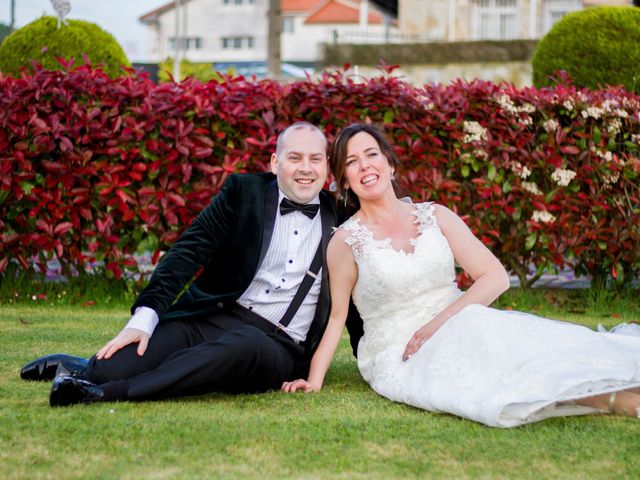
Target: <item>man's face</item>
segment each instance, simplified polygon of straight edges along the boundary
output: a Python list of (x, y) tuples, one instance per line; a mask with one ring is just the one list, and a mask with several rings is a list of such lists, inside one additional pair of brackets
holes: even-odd
[(290, 200), (304, 204), (308, 203), (317, 196), (325, 184), (328, 172), (328, 164), (326, 154), (326, 144), (322, 135), (318, 132), (307, 127), (287, 131), (282, 139), (282, 147), (279, 154), (273, 154), (271, 158), (271, 170), (276, 175), (279, 188)]

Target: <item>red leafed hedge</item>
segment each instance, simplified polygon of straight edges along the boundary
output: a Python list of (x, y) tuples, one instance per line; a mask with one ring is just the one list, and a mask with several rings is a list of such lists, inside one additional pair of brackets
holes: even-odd
[(326, 74), (320, 79), (283, 84), (235, 77), (206, 83), (188, 80), (178, 85), (167, 83), (158, 85), (131, 72), (113, 80), (97, 69), (83, 67), (68, 72), (40, 71), (22, 78), (0, 77), (0, 272), (12, 261), (29, 270), (35, 261), (40, 270), (55, 255), (68, 275), (98, 260), (110, 275), (120, 276), (123, 269), (137, 270), (134, 252), (165, 250), (211, 198), (230, 172), (265, 171), (278, 134), (289, 123), (303, 119), (323, 127), (330, 141), (340, 127), (358, 120), (382, 124), (402, 162), (401, 183), (415, 198), (438, 201), (459, 212), (477, 234), (526, 285), (532, 283), (543, 270), (567, 263), (580, 273), (627, 283), (640, 273), (640, 98), (615, 87), (599, 91), (578, 90), (567, 83), (540, 90), (479, 81), (414, 87), (387, 73), (365, 82), (354, 81), (347, 70)]

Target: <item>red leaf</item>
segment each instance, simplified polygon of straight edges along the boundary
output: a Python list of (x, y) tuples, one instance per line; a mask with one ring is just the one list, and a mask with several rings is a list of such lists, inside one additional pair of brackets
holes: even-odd
[(116, 194), (120, 199), (121, 200), (126, 203), (134, 203), (133, 199), (125, 192), (123, 190), (119, 189), (117, 189), (116, 192)]
[(133, 169), (140, 172), (144, 172), (147, 170), (147, 166), (145, 163), (141, 162), (135, 162), (133, 165)]
[(183, 145), (179, 143), (176, 143), (175, 147), (178, 152), (185, 156), (189, 155), (189, 150)]
[(172, 192), (167, 192), (167, 197), (174, 203), (179, 206), (184, 207), (186, 204), (182, 196)]
[(42, 160), (42, 164), (45, 168), (45, 169), (49, 170), (53, 172), (58, 172), (62, 170), (66, 169), (66, 167), (63, 163), (50, 161), (46, 160)]
[(213, 149), (211, 148), (196, 148), (193, 155), (196, 158), (204, 158), (209, 156), (213, 153)]
[(41, 219), (37, 219), (35, 223), (38, 228), (46, 233), (47, 233), (52, 236), (52, 230), (51, 225), (46, 222), (45, 220)]
[(580, 151), (578, 147), (574, 146), (563, 146), (561, 147), (560, 148), (561, 152), (565, 153), (566, 154), (570, 154), (574, 155), (580, 153)]
[(17, 255), (16, 257), (19, 262), (21, 265), (25, 270), (29, 270), (30, 268), (28, 263), (22, 255)]
[(73, 224), (70, 222), (62, 222), (55, 227), (53, 231), (54, 235), (62, 235), (68, 231), (73, 228)]
[(245, 142), (251, 145), (253, 145), (259, 147), (263, 147), (264, 145), (264, 143), (252, 137), (249, 137), (245, 139)]

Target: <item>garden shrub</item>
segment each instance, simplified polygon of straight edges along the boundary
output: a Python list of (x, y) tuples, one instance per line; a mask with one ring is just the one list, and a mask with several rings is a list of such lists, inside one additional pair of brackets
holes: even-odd
[[(182, 79), (190, 77), (205, 82), (212, 80), (219, 80), (222, 78), (220, 74), (213, 69), (213, 65), (210, 63), (197, 63), (184, 59), (180, 63), (180, 74)], [(158, 73), (158, 77), (159, 81), (164, 82), (172, 81), (173, 69), (174, 62), (172, 58), (168, 58), (159, 64)]]
[(554, 74), (561, 70), (565, 70), (577, 86), (595, 89), (609, 85), (622, 85), (629, 91), (640, 93), (640, 9), (633, 7), (594, 7), (568, 14), (553, 26), (551, 30), (544, 36), (538, 45), (532, 60), (534, 86), (540, 87), (552, 84)]
[(613, 279), (621, 286), (638, 277), (640, 268), (640, 97), (615, 87), (593, 91), (563, 84), (539, 89), (477, 81), (415, 87), (387, 73), (361, 83), (344, 71), (323, 74), (319, 79), (286, 83), (226, 76), (206, 84), (193, 79), (178, 83), (153, 84), (146, 76), (127, 75), (110, 80), (102, 71), (85, 66), (67, 72), (38, 70), (34, 75), (17, 78), (0, 76), (0, 273), (12, 262), (27, 270), (45, 267), (48, 259), (57, 257), (67, 273), (101, 261), (108, 274), (118, 277), (126, 270), (136, 271), (135, 252), (154, 250), (154, 260), (175, 241), (232, 172), (267, 171), (278, 133), (293, 121), (306, 120), (322, 127), (331, 141), (340, 128), (357, 120), (382, 124), (401, 161), (399, 172), (401, 184), (415, 199), (441, 202), (459, 213), (478, 236), (526, 286), (545, 270), (568, 265), (578, 273)]
[(58, 28), (58, 19), (51, 16), (44, 16), (13, 32), (0, 45), (0, 72), (7, 74), (17, 75), (22, 67), (31, 68), (34, 61), (47, 69), (60, 69), (65, 68), (58, 58), (68, 61), (73, 58), (77, 65), (83, 63), (85, 55), (95, 65), (100, 64), (111, 77), (121, 74), (121, 65), (130, 65), (125, 53), (113, 36), (102, 29), (96, 24), (79, 20), (68, 20)]

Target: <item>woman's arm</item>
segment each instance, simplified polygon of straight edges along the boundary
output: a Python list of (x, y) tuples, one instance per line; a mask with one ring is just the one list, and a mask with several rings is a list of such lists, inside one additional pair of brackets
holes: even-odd
[(307, 380), (300, 379), (290, 382), (283, 383), (281, 390), (285, 392), (293, 392), (300, 390), (307, 392), (319, 391), (322, 387), (324, 378), (340, 339), (348, 313), (350, 295), (358, 276), (357, 267), (350, 246), (343, 241), (348, 237), (349, 233), (341, 229), (334, 234), (327, 248), (327, 262), (329, 273), (331, 300), (331, 311), (328, 324), (318, 347), (312, 358), (309, 374)]
[(435, 210), (436, 219), (443, 234), (447, 240), (457, 262), (472, 278), (474, 282), (466, 292), (434, 317), (430, 322), (419, 329), (409, 341), (402, 358), (406, 360), (413, 354), (452, 316), (468, 305), (475, 304), (489, 305), (502, 293), (509, 288), (509, 278), (505, 269), (498, 259), (491, 252), (471, 231), (463, 221), (453, 212), (444, 206), (436, 205)]

